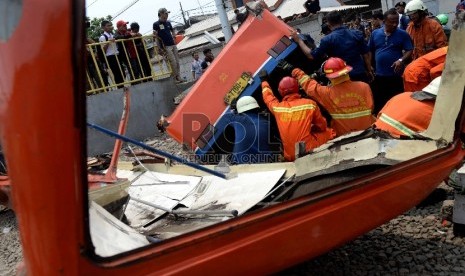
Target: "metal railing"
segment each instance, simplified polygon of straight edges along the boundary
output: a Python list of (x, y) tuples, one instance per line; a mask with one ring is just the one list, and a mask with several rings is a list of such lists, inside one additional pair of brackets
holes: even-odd
[[(153, 36), (145, 36), (141, 37), (135, 37), (128, 39), (120, 39), (113, 42), (109, 41), (105, 42), (86, 44), (87, 59), (86, 68), (86, 92), (88, 95), (106, 92), (134, 84), (166, 78), (170, 76), (172, 72), (172, 67), (168, 60), (164, 55), (164, 52), (160, 51), (155, 43), (147, 42), (153, 39)], [(104, 48), (105, 44), (112, 47), (116, 46), (119, 53), (113, 56), (107, 56)]]

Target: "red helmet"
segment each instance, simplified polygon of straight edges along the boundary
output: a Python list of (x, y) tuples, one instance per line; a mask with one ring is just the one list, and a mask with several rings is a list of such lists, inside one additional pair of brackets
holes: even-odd
[(284, 77), (280, 82), (278, 88), (278, 90), (282, 97), (286, 96), (286, 95), (294, 93), (298, 93), (299, 89), (298, 83), (296, 79), (291, 77)]
[(352, 67), (347, 65), (346, 64), (342, 59), (334, 57), (331, 57), (325, 62), (323, 66), (324, 72), (326, 75), (326, 77), (330, 79), (339, 77), (348, 74), (352, 69)]

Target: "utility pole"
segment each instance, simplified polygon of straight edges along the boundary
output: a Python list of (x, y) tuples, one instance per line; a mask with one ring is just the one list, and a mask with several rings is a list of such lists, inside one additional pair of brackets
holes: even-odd
[(232, 35), (231, 27), (229, 24), (229, 22), (223, 1), (224, 0), (215, 0), (217, 10), (220, 20), (222, 28), (223, 33), (225, 37), (225, 41), (226, 43), (231, 39)]
[(179, 2), (182, 15), (185, 26), (189, 26), (187, 25), (187, 21), (185, 17), (185, 16), (181, 2)]

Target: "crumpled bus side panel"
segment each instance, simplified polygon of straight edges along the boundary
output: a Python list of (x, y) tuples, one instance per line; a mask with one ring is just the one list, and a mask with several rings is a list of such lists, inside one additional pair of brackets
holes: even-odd
[[(188, 145), (194, 150), (200, 146), (196, 142), (209, 125), (215, 125), (217, 134), (222, 131), (222, 126), (218, 125), (220, 118), (229, 107), (223, 99), (245, 72), (255, 75), (264, 66), (275, 68), (278, 57), (274, 60), (267, 52), (276, 45), (278, 41), (284, 37), (288, 37), (290, 33), (289, 26), (265, 9), (261, 16), (256, 17), (249, 13), (248, 18), (234, 35), (231, 40), (216, 58), (199, 80), (195, 84), (187, 96), (168, 119), (170, 124), (167, 130), (170, 135), (179, 142)], [(251, 95), (260, 84), (257, 75), (254, 81), (248, 85), (241, 95)], [(282, 54), (296, 48), (296, 43), (281, 46)], [(211, 136), (206, 139), (210, 140)]]

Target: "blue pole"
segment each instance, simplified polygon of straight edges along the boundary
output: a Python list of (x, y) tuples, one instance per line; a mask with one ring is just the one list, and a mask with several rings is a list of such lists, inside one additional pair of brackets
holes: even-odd
[(152, 152), (186, 165), (191, 167), (202, 171), (216, 176), (224, 179), (228, 179), (226, 175), (205, 167), (198, 164), (193, 163), (187, 160), (165, 152), (160, 150), (158, 150), (143, 143), (122, 135), (92, 123), (87, 122), (88, 127), (92, 128), (108, 135), (129, 143), (131, 143)]

